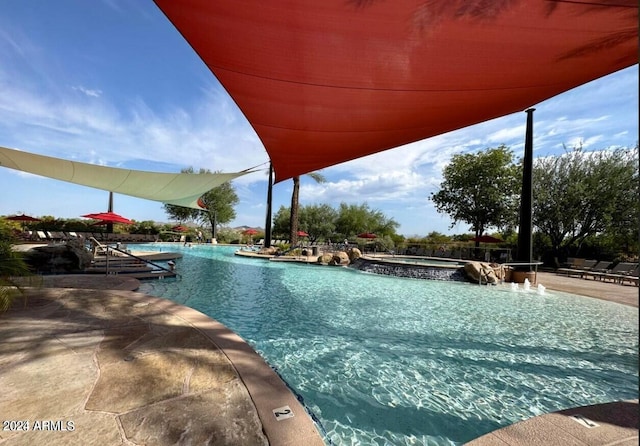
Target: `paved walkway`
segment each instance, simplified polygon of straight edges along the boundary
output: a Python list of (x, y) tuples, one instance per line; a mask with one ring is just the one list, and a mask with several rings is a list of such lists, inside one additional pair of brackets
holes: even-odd
[(548, 272), (538, 272), (537, 282), (545, 286), (546, 288), (599, 299), (611, 301), (635, 307), (638, 307), (640, 288), (630, 284), (620, 284), (576, 277), (569, 277)]
[(21, 299), (0, 319), (0, 414), (4, 426), (0, 434), (1, 445), (189, 445), (324, 445), (321, 437), (307, 413), (276, 373), (240, 338), (221, 324), (192, 309), (161, 299), (130, 291), (138, 287), (137, 280), (115, 276), (48, 276), (43, 285), (58, 287), (29, 289), (26, 305)]

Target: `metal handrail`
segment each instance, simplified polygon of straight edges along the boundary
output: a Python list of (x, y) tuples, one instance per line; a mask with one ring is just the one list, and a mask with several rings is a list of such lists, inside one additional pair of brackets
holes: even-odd
[(103, 248), (106, 248), (106, 254), (105, 252), (106, 260), (106, 274), (109, 275), (109, 250), (116, 251), (127, 256), (154, 266), (155, 267), (161, 270), (174, 274), (178, 277), (182, 277), (180, 274), (165, 267), (149, 260), (135, 255), (127, 251), (123, 250), (119, 248), (108, 245), (103, 245), (96, 240), (94, 237), (89, 238), (98, 244), (97, 245)]
[[(146, 263), (154, 266), (160, 269), (173, 274), (181, 278), (182, 276), (177, 272), (163, 266), (155, 263), (147, 259), (142, 258), (122, 249), (115, 247), (108, 246), (108, 249), (114, 250), (132, 258), (142, 261)], [(107, 261), (108, 263), (108, 258)]]

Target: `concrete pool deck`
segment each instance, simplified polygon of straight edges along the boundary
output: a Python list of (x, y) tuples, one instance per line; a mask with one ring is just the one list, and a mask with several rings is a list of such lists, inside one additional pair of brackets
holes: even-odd
[[(283, 381), (241, 338), (216, 321), (195, 310), (161, 299), (135, 292), (139, 284), (138, 280), (119, 276), (45, 276), (41, 288), (30, 289), (26, 308), (19, 302), (0, 318), (0, 412), (3, 421), (29, 421), (28, 430), (18, 430), (24, 423), (5, 424), (6, 430), (0, 430), (0, 445), (82, 445), (86, 444), (125, 445), (213, 444), (220, 445), (324, 445), (323, 441), (312, 419)], [(625, 445), (638, 444), (638, 400), (599, 405), (535, 417), (485, 435), (469, 443), (474, 446), (497, 445)], [(538, 282), (548, 288), (579, 294), (587, 282), (589, 296), (638, 307), (638, 287), (538, 273)], [(575, 413), (600, 426), (593, 428), (583, 427), (572, 417)]]
[(176, 445), (299, 445), (320, 446), (324, 443), (311, 418), (283, 381), (245, 341), (221, 324), (197, 311), (166, 300), (134, 292), (140, 286), (137, 279), (114, 276), (46, 276), (41, 288), (28, 288), (26, 306), (20, 298), (8, 312), (0, 316), (0, 416), (4, 425), (0, 432), (0, 445)]

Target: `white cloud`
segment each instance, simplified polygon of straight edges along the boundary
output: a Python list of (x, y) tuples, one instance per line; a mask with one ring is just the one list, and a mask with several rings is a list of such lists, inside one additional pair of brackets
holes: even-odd
[(310, 179), (306, 183), (303, 176), (301, 180), (301, 197), (304, 197), (304, 201), (318, 203), (361, 202), (366, 201), (372, 203), (390, 201), (400, 202), (408, 199), (414, 194), (424, 188), (425, 182), (423, 177), (415, 171), (407, 170), (397, 170), (373, 174), (359, 175), (355, 178), (346, 178), (336, 181), (319, 184)]
[(71, 87), (73, 90), (78, 91), (88, 96), (93, 97), (99, 97), (102, 95), (102, 91), (98, 89), (90, 89), (80, 86)]

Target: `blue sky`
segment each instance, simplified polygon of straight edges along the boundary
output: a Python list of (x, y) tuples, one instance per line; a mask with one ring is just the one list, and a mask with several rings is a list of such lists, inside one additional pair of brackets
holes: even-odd
[[(242, 170), (268, 161), (267, 153), (245, 118), (203, 63), (152, 1), (99, 0), (3, 0), (0, 4), (0, 145), (46, 155), (109, 166), (175, 173), (188, 166), (229, 172)], [(463, 222), (450, 229), (451, 219), (436, 212), (428, 197), (439, 188), (442, 169), (453, 154), (471, 152), (506, 144), (519, 157), (524, 150), (525, 111), (321, 170), (328, 182), (320, 185), (302, 176), (301, 204), (365, 203), (400, 223), (399, 234), (424, 235), (432, 231), (461, 234), (469, 229)], [(638, 143), (638, 69), (635, 65), (534, 106), (534, 157), (553, 155), (580, 144), (589, 151)], [(0, 215), (22, 213), (70, 218), (107, 209), (108, 192), (0, 168)], [(264, 226), (267, 180), (265, 171), (238, 178), (233, 183), (240, 199), (232, 225)], [(137, 220), (169, 221), (160, 203), (115, 194), (114, 211)], [(274, 186), (274, 210), (290, 204), (291, 180)]]

